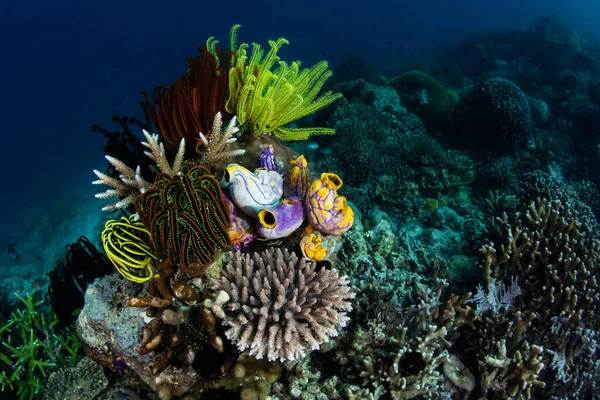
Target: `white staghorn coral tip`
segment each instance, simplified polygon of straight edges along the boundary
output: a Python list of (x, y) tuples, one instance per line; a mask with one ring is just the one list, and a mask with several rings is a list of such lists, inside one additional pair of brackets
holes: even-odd
[(202, 142), (205, 146), (208, 146), (209, 144), (208, 138), (201, 132), (199, 132), (199, 135)]

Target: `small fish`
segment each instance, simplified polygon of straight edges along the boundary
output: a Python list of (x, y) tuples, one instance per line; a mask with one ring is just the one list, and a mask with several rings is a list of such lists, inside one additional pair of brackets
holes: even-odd
[(315, 150), (319, 148), (319, 144), (314, 141), (310, 141), (305, 144), (307, 149), (311, 150)]
[(16, 260), (20, 258), (19, 254), (18, 253), (15, 248), (15, 244), (9, 244), (7, 250), (9, 256), (14, 260)]

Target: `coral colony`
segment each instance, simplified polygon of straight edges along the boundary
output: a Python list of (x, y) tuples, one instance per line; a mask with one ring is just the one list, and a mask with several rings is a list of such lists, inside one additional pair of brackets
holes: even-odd
[[(245, 400), (526, 399), (600, 399), (600, 359), (597, 354), (600, 296), (597, 278), (600, 254), (597, 135), (580, 120), (600, 119), (600, 70), (584, 60), (599, 49), (552, 19), (543, 19), (529, 29), (494, 34), (498, 43), (476, 34), (453, 52), (456, 66), (439, 80), (422, 71), (410, 70), (390, 79), (368, 76), (368, 67), (350, 59), (334, 84), (326, 61), (307, 68), (280, 60), (278, 53), (287, 40), (269, 41), (269, 48), (237, 42), (238, 25), (232, 27), (230, 49), (221, 49), (211, 37), (188, 62), (187, 72), (171, 85), (158, 87), (142, 104), (147, 120), (115, 118), (123, 130), (117, 133), (94, 127), (106, 136), (107, 171), (94, 171), (109, 219), (100, 235), (103, 253), (84, 237), (68, 247), (67, 258), (50, 273), (49, 311), (34, 292), (17, 298), (22, 304), (1, 328), (0, 389), (21, 399), (241, 399)], [(544, 61), (543, 52), (513, 52), (514, 43), (560, 49), (579, 69), (563, 68), (561, 83), (550, 84), (559, 66)], [(597, 77), (586, 85), (586, 100), (576, 95), (586, 75)], [(522, 71), (535, 70), (544, 78), (536, 81)], [(312, 116), (324, 126), (313, 128), (305, 116)], [(336, 90), (321, 91), (326, 83)]]

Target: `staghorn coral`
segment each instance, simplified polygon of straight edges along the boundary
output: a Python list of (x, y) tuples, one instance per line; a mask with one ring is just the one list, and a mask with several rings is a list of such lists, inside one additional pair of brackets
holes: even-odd
[[(200, 56), (188, 58), (188, 71), (174, 85), (157, 87), (152, 94), (154, 105), (145, 92), (146, 105), (150, 118), (156, 127), (168, 149), (173, 151), (177, 149), (183, 138), (195, 148), (199, 149), (202, 144), (198, 132), (208, 132), (216, 112), (225, 112), (225, 104), (228, 93), (231, 52), (215, 48), (217, 42), (210, 37), (205, 45), (198, 48)], [(226, 113), (225, 118), (230, 119), (232, 114)]]
[(160, 254), (179, 266), (186, 275), (194, 276), (199, 265), (207, 265), (213, 261), (218, 250), (226, 247), (229, 243), (229, 214), (218, 182), (205, 167), (185, 162), (180, 175), (172, 176), (160, 173), (151, 188), (136, 198), (135, 204), (139, 217), (151, 233), (153, 244)]
[[(223, 121), (221, 113), (217, 112), (214, 119), (211, 131), (205, 135), (201, 131), (199, 134), (201, 140), (197, 144), (196, 151), (201, 154), (200, 159), (200, 163), (208, 167), (213, 168), (220, 162), (234, 157), (243, 155), (246, 150), (244, 149), (228, 150), (227, 147), (238, 139), (234, 136), (239, 130), (236, 126), (236, 116), (232, 118), (225, 131), (221, 130)], [(200, 149), (200, 145), (204, 145), (204, 150)]]
[(294, 361), (303, 357), (330, 338), (338, 335), (340, 331), (349, 321), (347, 313), (352, 309), (349, 300), (354, 297), (345, 277), (340, 277), (338, 272), (322, 267), (318, 270), (316, 264), (304, 258), (300, 259), (293, 253), (289, 253), (287, 249), (276, 249), (272, 248), (262, 253), (246, 254), (239, 252), (233, 253), (233, 261), (223, 269), (221, 277), (214, 282), (215, 289), (227, 292), (231, 298), (226, 308), (226, 315), (224, 322), (229, 328), (225, 333), (241, 351), (249, 350), (249, 354), (259, 359), (266, 356), (269, 360)]
[[(132, 204), (137, 196), (149, 189), (152, 185), (144, 179), (141, 174), (141, 169), (139, 166), (134, 170), (116, 158), (106, 155), (105, 157), (114, 168), (120, 173), (119, 179), (115, 178), (96, 170), (93, 171), (99, 179), (91, 183), (94, 184), (103, 184), (113, 187), (104, 192), (96, 194), (96, 198), (105, 199), (115, 197), (119, 197), (119, 201), (104, 207), (102, 211), (109, 211), (125, 208)], [(158, 135), (153, 135), (144, 130), (142, 130), (147, 141), (140, 143), (151, 151), (143, 152), (147, 157), (154, 162), (158, 170), (163, 174), (170, 176), (177, 175), (180, 171), (183, 161), (185, 149), (185, 142), (183, 138), (179, 144), (179, 149), (171, 166), (168, 161), (163, 144), (158, 141)]]
[[(441, 391), (444, 384), (453, 392), (462, 394), (472, 391), (475, 385), (475, 380), (470, 370), (457, 355), (453, 355), (452, 341), (461, 325), (472, 319), (473, 311), (463, 305), (470, 295), (451, 295), (445, 301), (440, 298), (447, 283), (439, 280), (437, 290), (421, 291), (411, 307), (403, 307), (391, 301), (371, 301), (366, 304), (367, 309), (358, 309), (355, 329), (344, 334), (335, 353), (335, 359), (341, 367), (342, 390), (348, 399), (371, 399), (390, 398), (394, 399), (433, 398)], [(446, 380), (454, 383), (448, 384)]]
[(600, 329), (598, 314), (600, 295), (596, 277), (600, 260), (600, 238), (595, 230), (596, 222), (588, 207), (584, 206), (568, 186), (547, 175), (537, 173), (524, 176), (525, 186), (519, 196), (525, 203), (520, 213), (510, 216), (505, 213), (496, 219), (481, 250), (481, 268), (484, 281), (492, 286), (495, 279), (516, 279), (521, 293), (513, 306), (501, 313), (481, 310), (482, 314), (464, 333), (467, 343), (467, 356), (478, 360), (478, 378), (482, 395), (491, 397), (507, 392), (511, 398), (529, 399), (549, 396), (553, 398), (584, 398), (595, 392), (599, 359), (595, 353), (596, 341), (589, 333)]
[(74, 367), (58, 370), (50, 375), (46, 384), (44, 392), (44, 400), (51, 400), (60, 399), (63, 400), (88, 400), (93, 399), (108, 386), (109, 382), (104, 374), (102, 366), (89, 358), (85, 358)]

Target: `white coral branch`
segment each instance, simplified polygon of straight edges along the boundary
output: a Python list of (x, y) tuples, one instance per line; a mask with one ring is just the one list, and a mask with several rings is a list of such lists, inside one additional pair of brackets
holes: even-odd
[(228, 145), (235, 142), (237, 139), (234, 135), (240, 130), (236, 126), (236, 117), (234, 116), (229, 123), (225, 131), (222, 131), (222, 116), (219, 111), (215, 116), (212, 128), (209, 135), (205, 135), (201, 132), (199, 132), (200, 139), (204, 145), (204, 149), (199, 162), (209, 167), (215, 167), (220, 161), (239, 156), (245, 153), (245, 149), (229, 150), (226, 149)]
[(183, 161), (185, 150), (185, 139), (181, 140), (179, 148), (174, 161), (173, 166), (170, 166), (165, 152), (164, 145), (159, 142), (159, 138), (157, 134), (151, 134), (145, 130), (142, 131), (147, 141), (141, 143), (151, 151), (144, 152), (151, 160), (155, 162), (159, 170), (167, 175), (172, 176), (179, 174)]
[[(96, 184), (102, 184), (110, 186), (111, 188), (101, 193), (96, 194), (95, 198), (104, 199), (115, 197), (119, 197), (121, 200), (103, 207), (103, 211), (125, 208), (133, 203), (137, 195), (144, 192), (151, 187), (151, 183), (144, 180), (141, 174), (140, 165), (134, 170), (121, 161), (111, 156), (105, 155), (106, 159), (120, 174), (118, 179), (96, 170), (93, 171), (99, 179), (91, 183)], [(143, 129), (144, 135), (147, 141), (141, 143), (151, 151), (144, 152), (151, 160), (155, 162), (160, 172), (173, 176), (180, 173), (184, 158), (185, 150), (185, 143), (184, 139), (181, 140), (179, 148), (172, 166), (168, 162), (163, 144), (159, 142), (158, 135), (152, 135)]]
[(477, 288), (477, 292), (474, 297), (465, 303), (473, 302), (477, 303), (476, 311), (478, 315), (481, 315), (488, 310), (492, 310), (494, 314), (498, 314), (503, 309), (507, 310), (512, 307), (515, 299), (522, 293), (515, 277), (513, 277), (508, 288), (505, 285), (503, 281), (497, 281), (494, 277), (488, 285), (487, 291), (479, 284)]
[(135, 198), (140, 192), (142, 193), (152, 185), (141, 177), (141, 171), (139, 166), (135, 171), (116, 158), (107, 155), (106, 158), (113, 167), (121, 174), (119, 179), (111, 177), (97, 170), (92, 170), (99, 179), (91, 183), (96, 184), (105, 184), (112, 188), (100, 193), (96, 194), (95, 198), (104, 199), (115, 197), (123, 198), (118, 201), (103, 207), (104, 211), (124, 208), (132, 204)]

